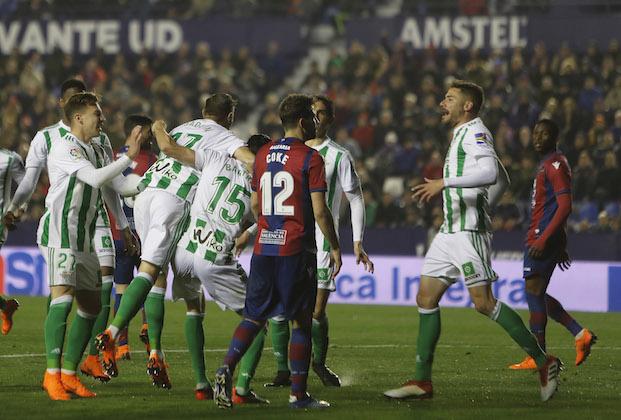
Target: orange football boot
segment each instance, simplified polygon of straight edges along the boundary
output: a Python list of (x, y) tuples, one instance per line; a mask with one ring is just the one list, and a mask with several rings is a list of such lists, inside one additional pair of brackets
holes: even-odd
[(527, 356), (524, 360), (518, 363), (512, 364), (509, 367), (509, 369), (516, 370), (537, 370), (538, 368), (535, 361), (531, 356)]
[(85, 375), (93, 377), (93, 378), (102, 382), (108, 382), (111, 378), (102, 369), (100, 360), (98, 355), (88, 355), (85, 359), (80, 366), (80, 371)]
[(62, 383), (61, 379), (61, 375), (60, 371), (55, 373), (50, 373), (46, 371), (43, 380), (42, 387), (48, 394), (51, 400), (70, 400), (71, 396), (67, 393)]
[(597, 336), (594, 335), (593, 332), (585, 328), (576, 336), (575, 342), (576, 352), (576, 356), (575, 365), (578, 366), (584, 362), (590, 354), (591, 350), (591, 346), (595, 344), (597, 340)]
[(115, 342), (110, 331), (106, 329), (103, 333), (99, 334), (95, 337), (95, 344), (101, 355), (101, 362), (104, 372), (111, 377), (118, 377), (118, 370), (115, 357)]
[(5, 301), (5, 305), (4, 309), (0, 310), (0, 318), (2, 322), (2, 326), (1, 330), (3, 335), (7, 335), (11, 331), (13, 324), (12, 316), (19, 306), (19, 302), (15, 299), (9, 299)]
[(61, 380), (62, 384), (66, 391), (74, 394), (80, 397), (87, 398), (91, 398), (97, 395), (84, 386), (80, 381), (76, 373), (72, 375), (61, 373)]

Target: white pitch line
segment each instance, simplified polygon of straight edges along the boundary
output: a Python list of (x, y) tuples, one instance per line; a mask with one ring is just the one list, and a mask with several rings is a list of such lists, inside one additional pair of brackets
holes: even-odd
[[(393, 348), (410, 348), (416, 346), (413, 344), (380, 344), (358, 345), (339, 345), (333, 344), (328, 347), (335, 349), (343, 348), (354, 349), (370, 349)], [(493, 348), (512, 349), (516, 346), (475, 345), (467, 344), (438, 344), (437, 347), (442, 348), (476, 349)], [(46, 353), (27, 353), (23, 354), (10, 354), (0, 355), (0, 359), (5, 358), (12, 358), (45, 357)], [(621, 350), (621, 346), (596, 346), (594, 351), (617, 351)], [(225, 352), (229, 349), (223, 348), (205, 349), (204, 352), (208, 353)], [(188, 353), (188, 349), (171, 349), (163, 351), (166, 353)], [(548, 349), (559, 350), (568, 350), (575, 348), (572, 346), (552, 346)], [(264, 350), (272, 350), (272, 347), (265, 347)]]

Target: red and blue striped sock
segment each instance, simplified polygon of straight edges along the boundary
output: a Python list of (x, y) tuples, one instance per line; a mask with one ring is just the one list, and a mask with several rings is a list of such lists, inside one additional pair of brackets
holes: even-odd
[(231, 373), (234, 372), (236, 366), (252, 343), (257, 334), (261, 330), (262, 326), (248, 320), (244, 319), (238, 326), (235, 331), (231, 340), (230, 345), (223, 364), (228, 366)]
[(304, 398), (306, 394), (308, 373), (311, 355), (311, 332), (310, 328), (294, 328), (291, 333), (291, 338), (289, 350), (289, 360), (291, 371), (291, 394), (300, 399)]
[(552, 319), (566, 327), (567, 331), (568, 329), (574, 337), (584, 328), (564, 309), (564, 308), (560, 302), (553, 297), (548, 294), (545, 295), (546, 301), (546, 305), (548, 314)]
[(545, 295), (535, 295), (527, 292), (526, 294), (526, 298), (528, 305), (530, 314), (529, 323), (531, 332), (536, 338), (541, 348), (545, 351), (545, 332), (547, 321), (546, 300)]

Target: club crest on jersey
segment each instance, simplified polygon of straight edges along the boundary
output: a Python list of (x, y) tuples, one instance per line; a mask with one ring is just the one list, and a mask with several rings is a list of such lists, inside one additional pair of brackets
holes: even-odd
[(486, 133), (476, 133), (474, 137), (475, 137), (476, 143), (480, 145), (489, 144), (490, 141), (487, 136)]
[(74, 148), (70, 149), (69, 153), (73, 161), (74, 160), (78, 160), (82, 158), (82, 154), (80, 150), (77, 148)]
[(557, 170), (558, 170), (560, 166), (560, 162), (558, 161), (556, 161), (552, 163), (552, 166)]
[(476, 273), (472, 262), (468, 262), (462, 265), (462, 269), (464, 276), (464, 280), (468, 281), (476, 278), (480, 277), (480, 274)]
[(277, 229), (273, 231), (265, 230), (265, 229), (261, 231), (259, 243), (269, 245), (285, 245), (286, 242), (287, 230)]

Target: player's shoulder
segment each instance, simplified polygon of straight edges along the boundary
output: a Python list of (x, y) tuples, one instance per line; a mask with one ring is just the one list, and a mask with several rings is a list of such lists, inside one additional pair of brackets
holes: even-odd
[(543, 163), (546, 168), (550, 169), (559, 170), (563, 168), (569, 169), (569, 164), (565, 155), (560, 151), (556, 151), (548, 156)]

